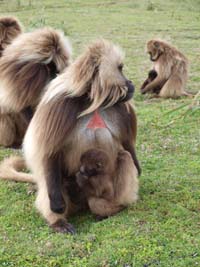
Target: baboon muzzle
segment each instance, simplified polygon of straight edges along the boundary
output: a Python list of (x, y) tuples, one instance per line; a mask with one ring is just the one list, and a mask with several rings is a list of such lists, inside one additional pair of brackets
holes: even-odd
[(127, 93), (126, 96), (121, 98), (119, 102), (125, 102), (131, 99), (133, 96), (135, 89), (134, 85), (133, 85), (132, 81), (128, 80), (126, 82), (126, 86), (128, 90), (127, 89)]

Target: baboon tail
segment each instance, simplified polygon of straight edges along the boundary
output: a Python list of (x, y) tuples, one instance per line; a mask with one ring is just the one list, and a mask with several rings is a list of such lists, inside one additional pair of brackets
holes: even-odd
[(183, 92), (183, 96), (185, 96), (191, 98), (195, 97), (195, 95), (199, 92), (192, 92), (185, 91)]
[(22, 157), (18, 156), (11, 156), (11, 157), (4, 159), (0, 164), (0, 179), (17, 181), (22, 182), (36, 183), (35, 182), (35, 181), (32, 174), (26, 173), (22, 171), (26, 168), (26, 164), (25, 161)]

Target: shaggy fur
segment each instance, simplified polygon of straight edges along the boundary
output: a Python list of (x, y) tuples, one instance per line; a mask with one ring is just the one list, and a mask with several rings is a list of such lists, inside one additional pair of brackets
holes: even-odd
[[(119, 182), (124, 184), (126, 180), (131, 185), (137, 185), (137, 176), (140, 169), (134, 149), (137, 129), (136, 116), (134, 111), (130, 104), (123, 102), (128, 100), (132, 97), (134, 90), (133, 84), (122, 74), (122, 52), (118, 47), (109, 42), (104, 40), (100, 40), (90, 45), (83, 54), (79, 57), (60, 75), (56, 79), (52, 81), (40, 103), (26, 133), (24, 141), (24, 152), (27, 164), (32, 171), (38, 187), (38, 193), (36, 201), (37, 208), (51, 226), (57, 231), (64, 232), (71, 231), (71, 227), (66, 220), (70, 207), (71, 207), (69, 198), (62, 185), (63, 177), (75, 176), (80, 167), (80, 158), (83, 153), (89, 149), (94, 148), (98, 148), (103, 150), (108, 153), (111, 159), (116, 162), (118, 152), (125, 149), (131, 153), (131, 167), (128, 161), (123, 161), (119, 163)], [(121, 201), (127, 206), (135, 201), (138, 188), (137, 186), (129, 186), (123, 193)], [(102, 128), (89, 129), (87, 126), (93, 116), (95, 109), (98, 109), (99, 114), (105, 123), (106, 127)]]
[[(67, 40), (62, 33), (50, 28), (43, 28), (30, 33), (26, 33), (22, 34), (11, 43), (5, 50), (0, 62), (0, 83), (1, 87), (0, 92), (0, 102), (1, 106), (4, 106), (15, 112), (19, 112), (28, 107), (35, 107), (38, 103), (42, 93), (45, 87), (56, 74), (62, 72), (69, 64), (71, 52), (69, 44)], [(53, 70), (56, 73), (52, 73)]]
[[(130, 153), (126, 151), (119, 151), (116, 162), (113, 162), (113, 159), (109, 157), (109, 154), (102, 150), (98, 149), (90, 149), (84, 153), (81, 157), (80, 161), (81, 161), (80, 171), (77, 173), (76, 178), (78, 185), (83, 191), (87, 199), (90, 210), (95, 214), (104, 218), (115, 214), (122, 210), (126, 205), (127, 203), (137, 201), (138, 182), (130, 177), (125, 180), (120, 177), (130, 169), (134, 167), (131, 157)], [(125, 161), (124, 170), (117, 169), (124, 164), (120, 164)], [(135, 195), (129, 192), (133, 187), (135, 190)], [(130, 174), (134, 173), (134, 170), (130, 170)], [(132, 197), (132, 199), (126, 199), (124, 193), (128, 198)]]
[(141, 91), (142, 94), (149, 93), (156, 93), (159, 97), (166, 98), (177, 98), (181, 96), (192, 96), (184, 90), (185, 88), (188, 76), (188, 61), (186, 57), (179, 51), (174, 47), (163, 41), (157, 40), (150, 40), (147, 44), (147, 51), (150, 55), (150, 58), (153, 63), (153, 68), (157, 73), (157, 77), (145, 86), (142, 86)]
[[(0, 62), (0, 104), (2, 111), (0, 117), (0, 144), (4, 146), (13, 146), (17, 143), (20, 145), (27, 127), (35, 108), (38, 104), (47, 84), (56, 76), (56, 74), (61, 72), (70, 64), (71, 49), (67, 40), (62, 33), (50, 28), (43, 28), (30, 33), (25, 33), (16, 38), (5, 50)], [(17, 118), (18, 123), (21, 118), (26, 119), (26, 125), (22, 126), (23, 121), (16, 126), (16, 122), (13, 117)], [(19, 131), (20, 138), (14, 133)], [(17, 128), (14, 131), (13, 128)]]
[[(1, 163), (0, 174), (0, 176), (2, 179), (19, 181), (21, 182), (25, 182), (36, 183), (32, 174), (23, 173), (22, 171), (26, 168), (26, 164), (24, 159), (22, 157), (18, 156), (14, 156), (9, 158), (4, 159)], [(9, 169), (9, 173), (8, 171)]]
[(22, 27), (20, 23), (16, 18), (12, 17), (1, 17), (0, 20), (0, 57), (1, 57), (3, 52), (8, 45), (20, 34), (22, 33)]
[[(12, 113), (8, 112), (7, 108), (0, 107), (0, 145), (7, 147), (14, 146), (18, 146), (22, 141), (22, 136), (24, 136), (25, 130), (27, 127), (27, 125), (25, 121), (22, 117), (23, 116)], [(4, 17), (0, 18), (0, 57), (2, 56), (3, 52), (6, 48), (9, 44), (10, 45), (15, 38), (22, 33), (22, 27), (20, 23), (16, 18), (12, 17)]]

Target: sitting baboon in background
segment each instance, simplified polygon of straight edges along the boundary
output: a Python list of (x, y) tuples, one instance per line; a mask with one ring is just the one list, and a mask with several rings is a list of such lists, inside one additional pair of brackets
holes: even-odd
[(181, 96), (191, 96), (193, 95), (185, 91), (185, 88), (188, 76), (188, 61), (186, 57), (182, 53), (172, 46), (167, 43), (163, 41), (157, 40), (150, 40), (147, 44), (147, 51), (150, 55), (150, 59), (154, 62), (153, 67), (154, 71), (157, 73), (157, 77), (150, 82), (145, 85), (147, 86), (142, 86), (141, 91), (142, 94), (149, 93), (157, 93), (159, 97), (168, 98), (177, 98)]
[(2, 54), (2, 53), (7, 46), (21, 33), (22, 33), (22, 27), (20, 23), (16, 18), (12, 17), (1, 17), (0, 20), (0, 58)]
[[(133, 162), (130, 153), (124, 150), (120, 151), (118, 154), (117, 161), (113, 161), (105, 151), (98, 149), (91, 149), (84, 153), (81, 157), (80, 162), (81, 163), (79, 172), (76, 175), (76, 180), (78, 185), (83, 191), (87, 199), (89, 207), (92, 213), (101, 217), (107, 217), (115, 214), (120, 211), (127, 206), (128, 201), (126, 200), (132, 195), (136, 202), (137, 198), (137, 193), (138, 187), (137, 180), (132, 176)], [(125, 180), (123, 177), (125, 173), (129, 173)], [(125, 164), (120, 164), (123, 160)], [(118, 166), (123, 166), (123, 168), (118, 168)]]
[(67, 39), (64, 37), (63, 33), (50, 28), (44, 28), (28, 33), (23, 33), (13, 40), (11, 44), (6, 47), (0, 60), (0, 145), (7, 147), (15, 147), (21, 145), (27, 127), (47, 85), (51, 80), (55, 78), (57, 74), (63, 71), (69, 64), (71, 56), (71, 49)]

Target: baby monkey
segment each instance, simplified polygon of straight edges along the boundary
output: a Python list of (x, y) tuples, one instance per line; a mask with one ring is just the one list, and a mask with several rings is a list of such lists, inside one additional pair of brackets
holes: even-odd
[[(130, 171), (130, 178), (125, 181), (124, 179), (124, 175), (122, 175), (122, 170), (118, 170), (117, 166), (119, 161), (119, 160), (123, 160), (126, 164), (132, 165), (127, 167), (129, 170), (135, 168), (129, 152), (125, 151), (120, 151), (116, 160), (110, 159), (109, 155), (105, 151), (98, 149), (91, 149), (82, 154), (80, 161), (80, 171), (76, 175), (76, 181), (78, 185), (84, 193), (86, 197), (89, 207), (92, 213), (96, 215), (98, 219), (102, 219), (113, 215), (117, 213), (123, 209), (129, 204), (137, 200), (137, 193), (138, 186), (137, 181), (129, 181), (133, 179)], [(130, 185), (133, 186), (130, 190)]]
[[(143, 89), (156, 78), (158, 74), (157, 73), (155, 70), (150, 70), (148, 74), (148, 77), (144, 82), (141, 87), (141, 89), (140, 89), (142, 94), (144, 94)], [(153, 93), (158, 94), (159, 94), (160, 91), (162, 87), (156, 87), (158, 88), (154, 88)]]

